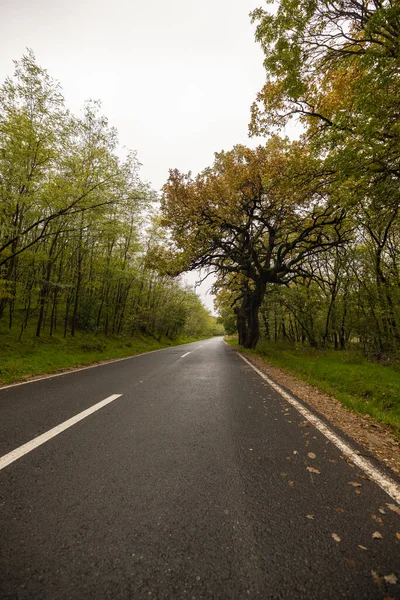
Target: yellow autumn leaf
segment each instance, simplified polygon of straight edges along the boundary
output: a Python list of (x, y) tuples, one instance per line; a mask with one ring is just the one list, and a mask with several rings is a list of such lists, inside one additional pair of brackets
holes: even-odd
[(312, 467), (306, 467), (309, 472), (311, 473), (320, 474), (320, 471), (319, 470)]

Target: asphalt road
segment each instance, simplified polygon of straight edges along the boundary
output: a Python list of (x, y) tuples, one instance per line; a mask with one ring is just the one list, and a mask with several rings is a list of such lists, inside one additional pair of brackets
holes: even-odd
[(371, 599), (400, 598), (400, 518), (393, 509), (393, 500), (292, 407), (219, 338), (172, 348), (86, 370), (0, 390), (0, 457), (9, 453), (113, 394), (121, 396), (0, 470), (0, 598), (28, 600), (143, 599), (167, 600), (236, 599)]

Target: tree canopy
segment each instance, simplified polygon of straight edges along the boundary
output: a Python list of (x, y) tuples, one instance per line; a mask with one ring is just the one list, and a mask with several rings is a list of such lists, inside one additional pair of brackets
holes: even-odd
[(213, 331), (216, 323), (194, 292), (148, 263), (147, 256), (156, 193), (140, 180), (138, 159), (135, 151), (126, 152), (123, 159), (119, 149), (117, 132), (102, 113), (100, 103), (91, 101), (85, 104), (81, 117), (74, 115), (66, 108), (60, 85), (38, 64), (32, 52), (28, 52), (15, 66), (14, 76), (6, 79), (0, 89), (0, 318), (8, 321), (9, 328), (17, 328), (20, 339), (33, 326), (37, 337), (59, 333), (74, 336), (77, 330), (129, 336), (140, 332), (159, 338), (164, 335), (172, 339), (181, 334), (196, 336)]
[[(216, 273), (217, 304), (229, 328), (235, 318), (240, 343), (252, 348), (257, 342), (260, 316), (262, 335), (317, 345), (332, 344), (343, 349), (349, 343), (362, 343), (364, 350), (380, 357), (395, 352), (399, 341), (399, 254), (397, 248), (399, 229), (399, 64), (400, 7), (393, 1), (375, 2), (308, 0), (300, 1), (282, 0), (252, 11), (251, 18), (256, 25), (256, 38), (265, 53), (266, 82), (251, 108), (250, 134), (266, 136), (266, 144), (254, 150), (241, 146), (216, 154), (215, 163), (195, 177), (172, 170), (164, 191), (163, 207), (165, 222), (171, 232), (174, 270), (207, 267)], [(298, 120), (303, 130), (298, 141), (290, 142), (283, 136), (290, 121)]]

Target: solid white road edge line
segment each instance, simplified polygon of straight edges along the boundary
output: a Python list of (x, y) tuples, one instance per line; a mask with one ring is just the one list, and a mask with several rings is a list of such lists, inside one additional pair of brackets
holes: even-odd
[(0, 470), (1, 470), (31, 451), (38, 447), (85, 418), (91, 414), (99, 410), (108, 404), (119, 398), (123, 394), (114, 394), (101, 401), (71, 418), (19, 447), (0, 458)]
[(128, 360), (141, 357), (150, 354), (167, 350), (173, 348), (179, 348), (179, 346), (192, 344), (198, 342), (189, 342), (186, 344), (182, 344), (175, 346), (167, 346), (167, 347), (145, 352), (130, 356), (114, 359), (107, 360), (103, 362), (82, 367), (74, 368), (65, 371), (60, 373), (51, 374), (31, 379), (26, 381), (0, 386), (0, 392), (5, 389), (29, 384), (66, 375), (77, 372), (101, 367), (110, 364)]
[(179, 358), (183, 358), (190, 354), (192, 352), (188, 352), (186, 353)]
[(393, 499), (400, 504), (400, 486), (392, 479), (373, 466), (371, 462), (357, 454), (352, 448), (322, 421), (302, 404), (262, 372), (243, 356), (239, 354), (242, 359), (277, 392), (287, 401), (292, 405), (311, 423), (333, 443), (361, 469)]

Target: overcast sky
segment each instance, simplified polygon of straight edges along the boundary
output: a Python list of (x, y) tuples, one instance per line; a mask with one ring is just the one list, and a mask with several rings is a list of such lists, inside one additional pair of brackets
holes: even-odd
[[(118, 130), (121, 144), (137, 151), (142, 164), (141, 178), (148, 181), (158, 190), (167, 179), (169, 168), (197, 172), (212, 163), (214, 152), (231, 148), (235, 143), (256, 144), (248, 139), (247, 132), (251, 104), (264, 81), (263, 54), (254, 40), (254, 26), (250, 24), (249, 11), (264, 4), (263, 0), (56, 0), (0, 0), (0, 80), (13, 73), (12, 60), (20, 58), (27, 47), (33, 50), (39, 64), (61, 83), (68, 107), (77, 114), (86, 99), (101, 99), (104, 113)], [(205, 298), (208, 306), (212, 305), (211, 298)], [(210, 286), (205, 284), (202, 288), (203, 293)]]

